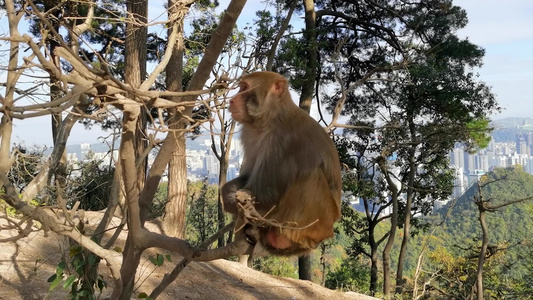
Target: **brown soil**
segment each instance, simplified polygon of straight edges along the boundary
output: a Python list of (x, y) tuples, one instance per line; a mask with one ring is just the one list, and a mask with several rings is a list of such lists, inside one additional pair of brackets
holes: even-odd
[[(210, 262), (190, 263), (172, 284), (157, 298), (159, 299), (288, 299), (377, 299), (354, 293), (343, 293), (330, 290), (312, 282), (273, 276), (248, 268), (238, 263), (225, 260), (217, 260)], [(15, 242), (0, 243), (0, 299), (67, 299), (67, 293), (60, 285), (52, 292), (48, 291), (49, 287), (48, 278), (55, 273), (55, 269), (62, 256), (68, 257), (69, 249), (67, 239), (51, 232), (45, 237), (43, 231), (39, 231)], [(160, 281), (164, 274), (170, 272), (174, 266), (181, 258), (172, 253), (172, 262), (165, 261), (163, 267), (155, 268), (147, 259), (143, 260), (137, 274), (136, 295), (141, 292), (149, 293)], [(0, 218), (0, 240), (17, 235), (16, 231), (4, 229), (7, 223), (4, 218)], [(88, 226), (94, 226), (100, 217), (99, 213), (87, 212)], [(100, 270), (108, 284), (112, 283), (103, 261), (100, 265)], [(111, 289), (104, 289), (101, 299), (109, 297)], [(155, 251), (147, 251), (146, 256), (155, 254)], [(117, 252), (117, 258), (120, 259), (121, 254)], [(157, 226), (153, 225), (151, 230), (155, 230)]]

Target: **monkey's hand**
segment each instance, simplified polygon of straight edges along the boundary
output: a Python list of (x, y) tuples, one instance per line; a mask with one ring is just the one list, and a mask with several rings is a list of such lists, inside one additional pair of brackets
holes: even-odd
[(235, 192), (235, 198), (238, 204), (238, 207), (240, 212), (250, 210), (254, 205), (254, 198), (249, 190), (243, 189), (241, 189)]
[(241, 230), (247, 223), (255, 227), (265, 227), (266, 220), (265, 217), (269, 212), (265, 215), (261, 215), (255, 208), (255, 199), (249, 190), (242, 189), (235, 192), (235, 196), (236, 204), (238, 212), (238, 217), (243, 220), (242, 226), (235, 230)]
[(271, 211), (275, 209), (274, 205), (269, 211), (264, 214), (259, 213), (255, 208), (255, 203), (253, 195), (251, 195), (250, 191), (244, 189), (240, 189), (235, 193), (235, 197), (237, 204), (238, 210), (238, 214), (244, 221), (241, 227), (236, 230), (242, 229), (246, 224), (250, 224), (255, 227), (273, 227), (281, 229), (303, 229), (312, 225), (317, 221), (302, 227), (298, 227), (298, 224), (294, 222), (285, 222), (281, 223), (277, 220), (267, 218)]

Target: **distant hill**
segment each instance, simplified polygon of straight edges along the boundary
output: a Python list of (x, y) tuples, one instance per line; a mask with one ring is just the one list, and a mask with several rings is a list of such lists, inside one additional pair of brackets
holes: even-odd
[(533, 118), (521, 117), (514, 117), (512, 118), (506, 118), (497, 120), (493, 120), (492, 125), (494, 129), (492, 135), (496, 143), (497, 142), (514, 142), (517, 134), (527, 132), (533, 132)]
[[(533, 218), (529, 217), (530, 213), (533, 208), (533, 175), (524, 171), (521, 166), (506, 168), (497, 168), (493, 171), (486, 174), (488, 178), (483, 182), (491, 182), (482, 187), (483, 198), (489, 201), (493, 204), (501, 203), (516, 199), (524, 199), (532, 197), (532, 199), (518, 204), (511, 205), (495, 212), (490, 212), (488, 218), (490, 224), (490, 219), (498, 219), (491, 226), (497, 228), (499, 233), (503, 235), (510, 234), (516, 234), (519, 229), (516, 226), (516, 220), (522, 220), (522, 226), (519, 226), (523, 229), (526, 223), (533, 228)], [(453, 206), (446, 223), (447, 227), (453, 232), (474, 233), (481, 233), (477, 219), (479, 214), (478, 210), (474, 202), (474, 197), (477, 193), (477, 185), (472, 185), (456, 202)], [(440, 215), (444, 216), (448, 207), (444, 207), (437, 211)], [(493, 238), (496, 240), (504, 238), (495, 234)], [(449, 203), (448, 206), (453, 204)]]
[(518, 127), (527, 126), (528, 125), (533, 126), (533, 118), (523, 117), (509, 117), (511, 118), (506, 118), (497, 120), (493, 120), (493, 123), (496, 128), (514, 128)]
[[(533, 175), (526, 173), (521, 167), (505, 168), (500, 168), (488, 173), (485, 183), (490, 182), (482, 188), (483, 199), (493, 205), (507, 202), (518, 199), (530, 199), (519, 203), (506, 206), (492, 212), (487, 212), (485, 217), (489, 230), (489, 245), (501, 247), (508, 247), (503, 258), (501, 257), (496, 267), (499, 271), (501, 277), (505, 276), (509, 282), (520, 283), (527, 274), (531, 275), (529, 262), (518, 258), (523, 257), (529, 257), (533, 252), (531, 248), (531, 232), (533, 228), (533, 219), (531, 215), (533, 208)], [(447, 205), (453, 205), (443, 227), (445, 234), (441, 235), (450, 252), (466, 254), (464, 250), (470, 245), (478, 245), (482, 235), (479, 220), (479, 212), (474, 202), (474, 197), (477, 193), (477, 186), (473, 185), (455, 202)], [(448, 206), (436, 211), (443, 218)], [(505, 268), (509, 266), (513, 268)]]

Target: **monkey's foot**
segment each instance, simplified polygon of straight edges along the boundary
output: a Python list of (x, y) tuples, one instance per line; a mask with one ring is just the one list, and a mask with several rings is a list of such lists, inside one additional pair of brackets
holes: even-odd
[(244, 230), (247, 242), (253, 245), (256, 245), (260, 238), (260, 232), (258, 228), (252, 225), (249, 224), (245, 226)]

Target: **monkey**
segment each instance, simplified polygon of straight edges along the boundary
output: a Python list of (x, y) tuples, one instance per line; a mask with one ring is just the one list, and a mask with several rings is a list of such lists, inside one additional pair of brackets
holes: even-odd
[(263, 71), (249, 74), (242, 77), (239, 84), (240, 90), (230, 101), (229, 108), (233, 120), (242, 125), (241, 142), (244, 154), (239, 176), (222, 186), (223, 210), (233, 215), (236, 220), (236, 231), (243, 223), (239, 221), (236, 195), (237, 191), (244, 191), (254, 197), (254, 206), (258, 213), (270, 220), (274, 220), (280, 224), (293, 224), (293, 226), (260, 226), (246, 225), (243, 230), (250, 243), (254, 244), (253, 256), (277, 255), (286, 256), (307, 254), (324, 240), (333, 236), (333, 224), (340, 219), (340, 201), (342, 185), (339, 156), (333, 141), (320, 124), (294, 103), (289, 92), (287, 79), (278, 73)]

